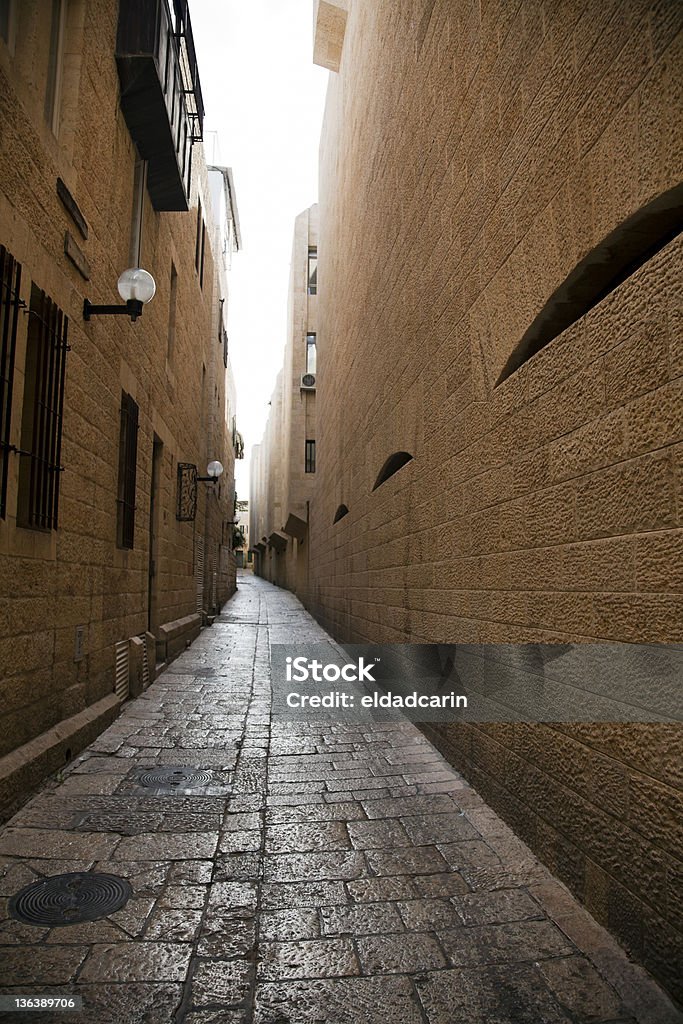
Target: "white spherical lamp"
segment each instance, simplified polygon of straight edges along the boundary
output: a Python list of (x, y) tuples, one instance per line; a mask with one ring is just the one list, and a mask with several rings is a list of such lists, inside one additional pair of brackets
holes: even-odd
[(129, 268), (122, 273), (118, 280), (118, 291), (124, 302), (135, 300), (146, 304), (154, 297), (156, 286), (154, 279), (150, 273), (141, 268)]

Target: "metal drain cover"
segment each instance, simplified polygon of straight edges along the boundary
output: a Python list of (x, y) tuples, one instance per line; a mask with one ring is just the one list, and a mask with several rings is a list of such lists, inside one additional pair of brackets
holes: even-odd
[(139, 775), (137, 781), (140, 786), (153, 789), (163, 789), (171, 791), (178, 789), (198, 788), (209, 786), (214, 781), (212, 772), (193, 768), (166, 766), (143, 771)]
[(191, 674), (196, 677), (203, 678), (210, 678), (216, 676), (216, 669), (209, 667), (199, 667), (201, 668), (196, 668), (191, 671)]
[(98, 920), (121, 909), (132, 895), (132, 888), (126, 880), (110, 874), (87, 872), (75, 872), (53, 876), (27, 886), (9, 900), (9, 913), (14, 919), (33, 926), (57, 927)]

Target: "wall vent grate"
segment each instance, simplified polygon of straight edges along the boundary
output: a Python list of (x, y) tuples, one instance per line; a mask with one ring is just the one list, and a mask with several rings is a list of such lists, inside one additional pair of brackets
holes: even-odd
[(121, 702), (125, 701), (129, 695), (129, 642), (127, 640), (117, 642), (115, 649), (115, 693)]

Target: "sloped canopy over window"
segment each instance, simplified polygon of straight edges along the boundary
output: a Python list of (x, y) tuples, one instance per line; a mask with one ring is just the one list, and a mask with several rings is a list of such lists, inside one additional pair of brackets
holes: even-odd
[(406, 451), (400, 451), (394, 453), (386, 460), (379, 473), (372, 489), (374, 491), (405, 465), (414, 457)]
[(333, 521), (333, 524), (336, 523), (349, 513), (349, 508), (344, 504), (340, 504), (336, 511)]
[(525, 362), (593, 308), (679, 234), (683, 231), (683, 185), (679, 185), (662, 194), (641, 208), (625, 220), (588, 253), (550, 297), (522, 338), (505, 365), (497, 383), (501, 383)]

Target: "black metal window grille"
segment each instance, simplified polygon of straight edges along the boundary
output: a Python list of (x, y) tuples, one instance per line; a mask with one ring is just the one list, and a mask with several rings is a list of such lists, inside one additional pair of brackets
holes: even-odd
[(188, 106), (188, 113), (192, 126), (192, 142), (201, 141), (203, 137), (204, 106), (199, 77), (197, 61), (187, 0), (173, 0), (173, 10), (172, 15), (179, 52), (179, 61), (183, 72), (184, 82), (184, 92)]
[(11, 414), (16, 342), (19, 309), (26, 304), (19, 297), (21, 278), (21, 264), (17, 262), (4, 246), (0, 246), (0, 518), (5, 518), (9, 467)]
[(305, 440), (305, 473), (315, 473), (316, 469), (316, 444), (315, 440)]
[(130, 395), (122, 391), (120, 424), (119, 463), (117, 511), (117, 545), (121, 548), (133, 549), (134, 545), (137, 450), (139, 408)]
[(178, 463), (177, 472), (177, 496), (176, 519), (185, 523), (196, 520), (197, 502), (197, 469), (196, 464)]
[(19, 476), (18, 508), (17, 513), (19, 525), (36, 529), (49, 530), (58, 528), (58, 515), (63, 408), (68, 328), (68, 318), (43, 291), (33, 284), (31, 290), (27, 339)]
[(317, 295), (317, 247), (309, 247), (308, 254), (308, 271), (307, 275), (308, 279), (308, 295)]

